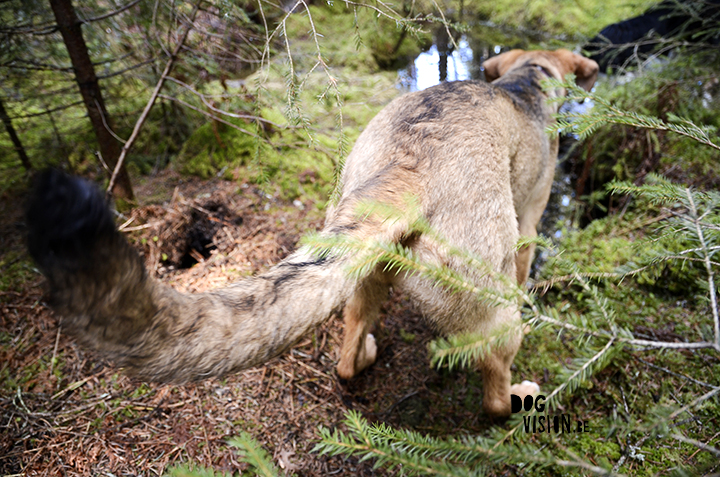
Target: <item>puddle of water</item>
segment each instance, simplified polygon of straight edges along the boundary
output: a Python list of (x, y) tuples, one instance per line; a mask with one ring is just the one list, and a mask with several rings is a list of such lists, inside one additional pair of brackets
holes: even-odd
[[(405, 68), (398, 71), (398, 87), (407, 91), (417, 91), (426, 89), (441, 82), (441, 55), (435, 43), (429, 50), (420, 54)], [(459, 48), (454, 50), (451, 54), (443, 53), (447, 58), (447, 81), (458, 81), (472, 79), (471, 72), (474, 55), (467, 39), (464, 35), (457, 43)]]
[(405, 67), (398, 71), (398, 88), (407, 91), (419, 91), (438, 84), (443, 81), (453, 81), (473, 79), (478, 80), (484, 80), (484, 75), (481, 66), (482, 62), (491, 57), (514, 48), (527, 49), (535, 44), (527, 37), (511, 35), (503, 33), (496, 28), (490, 28), (479, 25), (475, 25), (465, 34), (455, 40), (456, 47), (450, 43), (443, 27), (439, 27), (434, 34), (434, 42), (430, 49), (420, 54)]

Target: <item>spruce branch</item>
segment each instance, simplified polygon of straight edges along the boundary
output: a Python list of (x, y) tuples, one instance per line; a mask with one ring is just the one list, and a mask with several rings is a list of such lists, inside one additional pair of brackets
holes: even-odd
[(558, 459), (546, 449), (542, 449), (533, 443), (500, 444), (493, 438), (471, 437), (440, 439), (421, 435), (417, 432), (392, 428), (383, 424), (370, 425), (355, 411), (347, 411), (345, 423), (349, 430), (349, 434), (320, 427), (321, 440), (313, 450), (327, 455), (358, 455), (361, 461), (370, 458), (375, 459), (375, 466), (399, 467), (412, 475), (469, 476), (484, 475), (487, 468), (491, 466), (504, 466), (516, 464), (526, 471), (554, 466), (584, 469), (599, 475), (620, 475), (598, 466), (587, 463), (569, 450), (564, 449), (571, 459)]
[(344, 454), (352, 455), (359, 454), (362, 461), (371, 458), (375, 459), (375, 468), (385, 464), (388, 468), (401, 467), (404, 471), (414, 474), (454, 477), (478, 476), (483, 474), (446, 461), (437, 462), (422, 455), (403, 452), (400, 448), (389, 445), (390, 435), (396, 431), (386, 427), (371, 427), (361, 415), (355, 411), (347, 411), (345, 422), (350, 432), (349, 436), (336, 430), (332, 431), (325, 428), (320, 428), (321, 440), (316, 446), (314, 451), (323, 454), (335, 455)]
[[(687, 236), (700, 246), (688, 248), (677, 253), (663, 252), (651, 258), (649, 266), (669, 260), (701, 261), (703, 263), (707, 281), (707, 286), (714, 331), (714, 342), (712, 346), (716, 351), (720, 351), (720, 314), (718, 308), (717, 289), (715, 283), (715, 275), (713, 267), (719, 264), (711, 258), (719, 250), (720, 246), (709, 240), (704, 228), (716, 232), (717, 225), (703, 222), (711, 213), (715, 213), (720, 202), (720, 195), (713, 191), (704, 192), (694, 191), (689, 188), (675, 185), (657, 175), (649, 175), (648, 183), (641, 186), (637, 186), (626, 182), (613, 182), (608, 187), (613, 193), (634, 194), (642, 196), (658, 204), (680, 203), (686, 212), (672, 214), (686, 225), (680, 225), (674, 232), (680, 236)], [(696, 255), (696, 258), (688, 255)]]
[(521, 323), (517, 325), (508, 325), (489, 334), (474, 334), (454, 335), (445, 339), (441, 338), (433, 341), (429, 345), (429, 350), (431, 354), (431, 366), (439, 368), (444, 366), (451, 370), (460, 367), (467, 368), (492, 353), (494, 349), (501, 348), (507, 344), (511, 339), (521, 335), (524, 325)]
[[(337, 79), (332, 74), (327, 62), (323, 57), (319, 39), (320, 36), (316, 29), (312, 14), (308, 5), (304, 0), (300, 0), (305, 8), (310, 25), (317, 55), (317, 61), (313, 69), (317, 66), (321, 66), (327, 78), (328, 84), (326, 90), (317, 98), (320, 102), (330, 91), (334, 98), (337, 110), (336, 119), (336, 126), (338, 133), (337, 158), (335, 162), (334, 179), (335, 185), (329, 201), (333, 203), (339, 200), (341, 189), (340, 174), (343, 168), (348, 148), (348, 140), (345, 134), (344, 129), (343, 103)], [(307, 75), (308, 78), (312, 70)]]
[(617, 339), (614, 335), (610, 340), (608, 340), (604, 347), (590, 358), (586, 360), (578, 360), (577, 364), (579, 364), (578, 368), (574, 371), (558, 386), (547, 396), (546, 401), (549, 407), (553, 407), (562, 396), (566, 390), (571, 393), (596, 370), (605, 366), (608, 361), (609, 352)]
[(720, 146), (710, 139), (710, 135), (715, 132), (714, 128), (707, 126), (697, 126), (690, 120), (669, 114), (669, 123), (658, 118), (618, 108), (607, 100), (583, 89), (576, 85), (574, 75), (567, 75), (563, 82), (552, 78), (545, 80), (545, 84), (548, 89), (565, 88), (568, 95), (560, 100), (572, 100), (580, 102), (587, 99), (591, 100), (595, 105), (592, 110), (586, 113), (567, 112), (556, 114), (557, 122), (546, 129), (554, 135), (564, 132), (571, 132), (584, 139), (594, 132), (600, 126), (607, 123), (625, 125), (642, 128), (664, 131), (670, 131), (689, 138), (720, 151)]
[(242, 452), (242, 460), (249, 464), (257, 475), (263, 477), (278, 477), (278, 472), (267, 453), (253, 437), (248, 432), (241, 432), (241, 434), (229, 440), (229, 444), (236, 447)]

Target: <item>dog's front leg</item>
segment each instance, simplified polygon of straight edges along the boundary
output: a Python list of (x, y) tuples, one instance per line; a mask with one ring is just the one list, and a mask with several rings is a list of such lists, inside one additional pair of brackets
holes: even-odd
[[(533, 207), (518, 217), (518, 223), (520, 236), (531, 239), (537, 237), (537, 226), (546, 206), (547, 198), (536, 201)], [(528, 279), (532, 262), (535, 254), (536, 244), (532, 243), (523, 247), (518, 251), (516, 259), (516, 274), (518, 285), (523, 286)], [(548, 192), (545, 196), (549, 196), (549, 187)]]

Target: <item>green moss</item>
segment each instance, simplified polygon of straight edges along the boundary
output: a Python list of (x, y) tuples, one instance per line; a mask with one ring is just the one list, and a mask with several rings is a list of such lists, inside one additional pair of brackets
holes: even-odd
[[(249, 104), (239, 105), (249, 114), (259, 114), (264, 121), (261, 129), (254, 123), (232, 119), (232, 123), (245, 131), (219, 123), (207, 123), (196, 129), (182, 147), (175, 164), (182, 172), (207, 178), (222, 173), (226, 177), (264, 185), (277, 197), (288, 200), (298, 199), (323, 204), (332, 189), (338, 164), (342, 156), (338, 141), (343, 140), (343, 155), (348, 152), (349, 146), (359, 135), (361, 130), (383, 106), (400, 92), (394, 86), (395, 73), (381, 73), (357, 75), (356, 70), (344, 67), (333, 69), (330, 76), (320, 70), (300, 77), (296, 84), (296, 94), (289, 98), (283, 68), (271, 66), (250, 76), (245, 84), (262, 84), (252, 95), (257, 103), (251, 108)], [(293, 43), (294, 49), (304, 53), (293, 60), (298, 72), (311, 70), (313, 57), (308, 56), (314, 47), (314, 41), (310, 39)]]
[(237, 126), (247, 130), (250, 134), (240, 132), (223, 123), (206, 123), (195, 130), (184, 144), (176, 160), (176, 166), (184, 173), (196, 175), (206, 179), (215, 175), (221, 170), (230, 167), (237, 167), (247, 165), (253, 156), (253, 152), (258, 146), (258, 142), (251, 134), (257, 134), (257, 126), (244, 124)]
[(0, 291), (18, 291), (24, 288), (24, 285), (30, 281), (35, 275), (33, 269), (34, 265), (31, 261), (25, 250), (10, 250), (6, 253), (0, 256), (0, 287)]
[[(582, 433), (573, 435), (573, 447), (578, 450), (580, 455), (591, 455), (600, 457), (613, 462), (617, 461), (621, 455), (621, 450), (618, 444), (609, 439), (602, 438), (598, 438), (598, 434), (594, 433)], [(601, 425), (597, 427), (605, 427)]]
[(619, 221), (617, 217), (612, 216), (593, 221), (585, 229), (568, 230), (564, 228), (559, 247), (563, 252), (559, 255), (550, 259), (543, 269), (543, 275), (547, 277), (554, 276), (562, 276), (573, 272), (573, 266), (585, 273), (605, 273), (614, 272), (618, 266), (625, 264), (634, 257), (632, 241), (629, 237), (620, 234), (622, 228), (627, 227), (627, 223)]
[(518, 2), (511, 0), (480, 0), (469, 4), (467, 8), (479, 14), (482, 18), (507, 27), (520, 27), (543, 31), (559, 35), (582, 36), (592, 37), (601, 29), (607, 25), (639, 14), (657, 2), (650, 0), (631, 2), (620, 0), (591, 0), (580, 2), (569, 0), (530, 0), (522, 2)]

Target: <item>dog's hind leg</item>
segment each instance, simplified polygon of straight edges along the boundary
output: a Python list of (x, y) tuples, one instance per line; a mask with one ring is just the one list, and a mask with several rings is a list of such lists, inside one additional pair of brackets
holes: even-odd
[(528, 395), (535, 395), (540, 391), (537, 384), (527, 381), (520, 384), (511, 385), (511, 365), (519, 349), (522, 339), (522, 331), (520, 327), (520, 314), (517, 309), (501, 308), (495, 308), (495, 323), (499, 324), (495, 329), (497, 341), (503, 344), (491, 347), (492, 351), (479, 362), (479, 366), (483, 379), (483, 407), (486, 413), (492, 416), (508, 416), (511, 412), (511, 394), (518, 395), (522, 400)]
[(516, 308), (495, 308), (488, 311), (495, 314), (493, 322), (499, 324), (488, 331), (490, 335), (497, 333), (495, 340), (503, 344), (491, 346), (491, 353), (483, 357), (478, 364), (483, 378), (483, 409), (491, 416), (505, 416), (510, 414), (511, 406), (511, 365), (519, 349), (522, 338), (518, 330), (514, 330), (514, 325), (520, 323), (520, 314)]
[(358, 287), (354, 294), (348, 301), (344, 309), (344, 337), (340, 360), (337, 366), (338, 375), (345, 379), (350, 379), (375, 362), (377, 354), (377, 348), (374, 336), (368, 332), (377, 318), (382, 302), (387, 298), (389, 286), (380, 273), (376, 273), (365, 279)]

